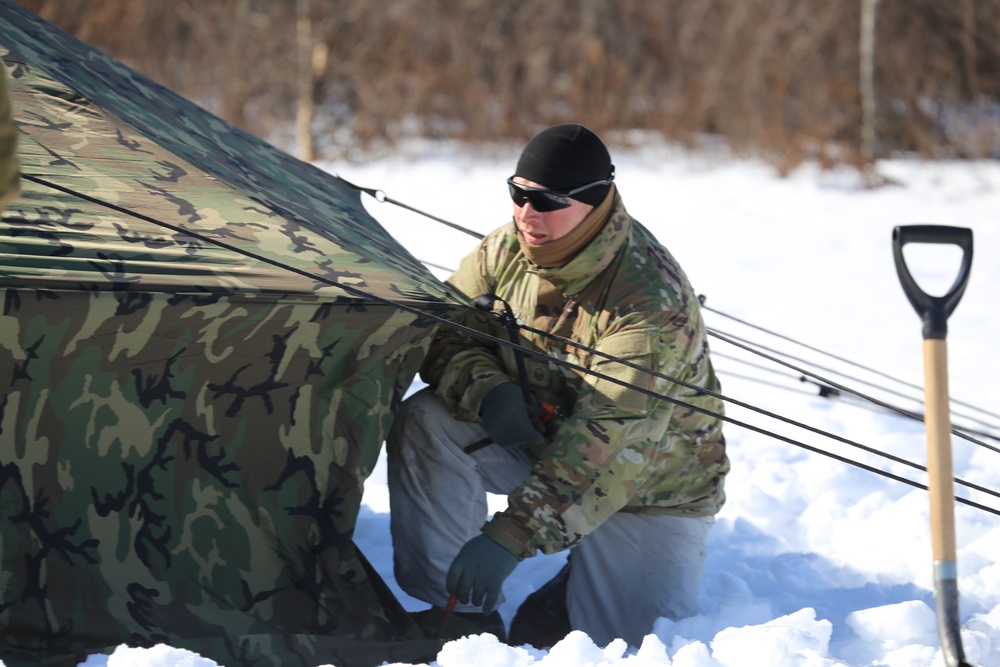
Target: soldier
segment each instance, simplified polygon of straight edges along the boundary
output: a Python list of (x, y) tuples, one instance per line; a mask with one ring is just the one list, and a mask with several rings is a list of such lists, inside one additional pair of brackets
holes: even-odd
[[(564, 600), (569, 626), (604, 644), (619, 636), (637, 647), (659, 617), (678, 619), (696, 614), (708, 532), (724, 501), (723, 480), (729, 469), (719, 416), (723, 413), (697, 297), (680, 266), (650, 232), (628, 214), (614, 182), (614, 168), (606, 146), (592, 131), (578, 124), (560, 124), (542, 131), (527, 144), (508, 183), (514, 220), (489, 234), (447, 282), (472, 299), (495, 294), (494, 309), (506, 309), (529, 327), (561, 338), (521, 329), (520, 343), (545, 355), (524, 355), (525, 373), (519, 373), (513, 349), (446, 327), (437, 334), (420, 373), (428, 387), (406, 400), (387, 440), (392, 533), (397, 581), (409, 594), (434, 606), (422, 615), (440, 618), (450, 593), (458, 597), (457, 615), (504, 638), (504, 625), (497, 611), (502, 584), (523, 558), (571, 549)], [(473, 310), (462, 324), (501, 338), (506, 335), (493, 316)], [(486, 492), (507, 494), (508, 507), (487, 520)], [(594, 350), (682, 381), (674, 383), (599, 355)], [(560, 359), (601, 374), (602, 378), (549, 361)], [(522, 375), (531, 389), (527, 402), (521, 385)]]
[(19, 194), (19, 170), (16, 158), (17, 136), (17, 130), (12, 119), (5, 68), (0, 67), (0, 211)]

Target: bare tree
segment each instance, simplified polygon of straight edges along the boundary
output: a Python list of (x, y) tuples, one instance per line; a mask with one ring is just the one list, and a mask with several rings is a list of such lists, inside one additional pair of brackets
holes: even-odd
[(860, 85), (862, 109), (861, 156), (867, 165), (875, 159), (875, 125), (876, 109), (874, 80), (876, 11), (880, 0), (861, 0), (860, 46)]
[(558, 3), (497, 2), (490, 0), (180, 0), (136, 3), (130, 0), (16, 0), (39, 14), (245, 129), (294, 148), (306, 159), (348, 154), (359, 148), (389, 147), (406, 134), (483, 141), (524, 139), (544, 125), (571, 120), (585, 123), (613, 140), (628, 141), (628, 130), (646, 130), (689, 145), (720, 135), (734, 149), (765, 156), (784, 172), (805, 159), (861, 165), (901, 151), (937, 156), (1000, 156), (1000, 0), (861, 0), (852, 3), (821, 0), (615, 0), (579, 0), (570, 12)]

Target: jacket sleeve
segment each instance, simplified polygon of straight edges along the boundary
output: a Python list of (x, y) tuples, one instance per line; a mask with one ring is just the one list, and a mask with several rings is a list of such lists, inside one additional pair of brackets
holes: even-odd
[(16, 154), (18, 131), (12, 119), (11, 106), (7, 83), (6, 72), (0, 67), (0, 211), (19, 194), (19, 171)]
[[(538, 550), (550, 553), (571, 547), (622, 508), (654, 477), (677, 480), (678, 504), (693, 491), (681, 480), (698, 478), (692, 469), (701, 465), (697, 449), (700, 440), (709, 440), (720, 431), (717, 418), (706, 418), (688, 408), (678, 410), (673, 403), (618, 385), (616, 380), (685, 402), (698, 401), (699, 392), (595, 355), (588, 367), (605, 377), (586, 376), (572, 413), (561, 425), (552, 443), (540, 456), (528, 478), (509, 495), (508, 509), (496, 514), (483, 530), (520, 557), (530, 557)], [(596, 349), (697, 386), (716, 382), (707, 359), (702, 330), (680, 311), (659, 314), (631, 313), (623, 319), (596, 344)], [(689, 419), (704, 425), (685, 423), (682, 430), (676, 420)]]
[[(462, 421), (479, 422), (479, 408), (483, 399), (497, 385), (513, 379), (504, 372), (497, 344), (451, 327), (442, 327), (432, 342), (420, 372), (422, 380), (431, 386), (456, 418)], [(471, 300), (493, 291), (488, 278), (487, 256), (496, 240), (491, 234), (476, 250), (463, 259), (458, 270), (446, 281)], [(458, 320), (460, 325), (498, 337), (507, 335), (493, 323), (493, 318), (484, 313), (469, 308)]]

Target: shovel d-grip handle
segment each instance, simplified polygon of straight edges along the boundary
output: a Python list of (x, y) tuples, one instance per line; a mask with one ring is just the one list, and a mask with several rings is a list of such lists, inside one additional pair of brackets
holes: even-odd
[[(972, 229), (935, 225), (896, 226), (893, 231), (893, 253), (897, 272), (905, 294), (923, 321), (923, 339), (945, 339), (947, 334), (947, 319), (954, 310), (964, 293), (970, 273), (973, 253), (973, 238)], [(903, 246), (908, 243), (943, 244), (951, 244), (959, 246), (963, 251), (963, 257), (958, 276), (948, 292), (942, 296), (932, 296), (927, 294), (919, 287), (909, 271), (903, 256)]]

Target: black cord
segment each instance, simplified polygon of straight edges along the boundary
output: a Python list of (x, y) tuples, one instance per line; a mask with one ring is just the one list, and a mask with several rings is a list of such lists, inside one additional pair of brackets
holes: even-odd
[[(751, 353), (802, 373), (797, 382), (813, 382), (818, 388), (817, 395), (810, 392), (796, 392), (826, 398), (841, 398), (856, 397), (881, 409), (884, 413), (923, 422), (925, 418), (922, 414), (883, 402), (843, 385), (831, 386), (827, 380), (804, 369), (761, 352), (765, 350), (805, 363), (812, 363), (805, 360), (731, 334), (723, 334), (709, 327), (708, 334), (725, 342), (742, 341), (739, 347)], [(1000, 451), (992, 446), (982, 442), (973, 436), (1000, 441), (999, 435), (957, 424), (952, 424), (952, 434), (962, 439), (995, 451)], [(712, 358), (728, 358), (765, 372), (777, 374), (787, 378), (793, 377), (776, 369), (754, 363), (713, 350)], [(909, 400), (921, 400), (881, 386), (855, 378), (831, 369), (817, 366), (821, 369), (840, 375)], [(720, 373), (758, 383), (794, 391), (790, 388), (748, 376), (720, 370)], [(954, 416), (970, 420), (989, 428), (997, 427), (968, 414), (952, 411)], [(420, 260), (425, 264), (442, 270), (454, 272), (450, 268)], [(840, 358), (807, 345), (788, 339), (798, 344), (835, 358)], [(746, 323), (755, 328), (767, 332), (764, 328)], [(856, 407), (865, 407), (862, 402), (855, 402)], [(698, 297), (702, 305), (704, 297)], [(773, 334), (782, 338), (788, 338), (779, 334)], [(419, 213), (424, 214), (416, 209), (410, 209)]]
[[(782, 334), (775, 332), (720, 311), (706, 305), (704, 295), (700, 295), (699, 299), (704, 309), (749, 327), (787, 341), (836, 360), (895, 382), (923, 393), (924, 388), (920, 385), (902, 380), (883, 372), (807, 344)], [(1000, 415), (988, 411), (976, 406), (954, 399), (950, 399), (954, 404), (963, 406), (992, 417), (1000, 419)], [(879, 388), (906, 398), (913, 398), (904, 394), (840, 373), (851, 380)], [(966, 418), (978, 421), (969, 415)], [(988, 426), (989, 424), (978, 422)], [(790, 355), (785, 355), (794, 358)]]
[[(794, 365), (754, 349), (737, 337), (731, 337), (716, 330), (709, 329), (715, 337), (732, 345), (755, 353), (769, 360), (795, 370), (837, 389), (857, 396), (885, 409), (918, 421), (924, 421), (924, 417), (916, 413), (902, 409), (870, 396), (864, 394), (805, 369)], [(970, 436), (962, 430), (952, 427), (951, 433), (968, 441), (990, 450), (1000, 453), (1000, 448), (986, 443), (976, 438)]]
[[(592, 347), (522, 324), (521, 328), (535, 334), (604, 358), (705, 395), (711, 396), (787, 424), (812, 432), (898, 463), (926, 472), (926, 467), (916, 463), (874, 448), (747, 403), (695, 385), (600, 351)], [(663, 396), (665, 400), (724, 420), (728, 418), (690, 404)], [(999, 492), (956, 478), (954, 482), (967, 487), (1000, 498)], [(605, 377), (581, 366), (569, 365), (572, 369), (601, 377)], [(568, 365), (562, 360), (535, 352), (534, 356), (539, 356), (562, 365)], [(642, 388), (622, 382), (616, 383), (655, 396), (660, 396)], [(765, 433), (781, 439), (773, 432), (759, 431)]]
[[(725, 313), (706, 305), (706, 296), (699, 295), (699, 302), (704, 309), (742, 324), (845, 363), (917, 390), (923, 393), (923, 387), (899, 379), (885, 373), (815, 347)], [(390, 203), (468, 234), (478, 239), (486, 238), (483, 234), (471, 230), (389, 197), (382, 190), (358, 186), (337, 176), (347, 184), (371, 196), (380, 202)], [(837, 373), (857, 382), (883, 390), (911, 400), (921, 400), (884, 387), (828, 369), (817, 366), (823, 370)], [(1000, 415), (995, 414), (973, 405), (951, 398), (952, 403), (970, 408), (986, 415), (1000, 419)], [(922, 421), (922, 417), (914, 414), (908, 414), (893, 406), (884, 406), (876, 402), (880, 407)], [(993, 425), (970, 416), (955, 414), (994, 429)], [(872, 400), (864, 395), (845, 387), (843, 390), (867, 400)], [(439, 265), (423, 262), (441, 270), (452, 270)], [(789, 355), (772, 350), (777, 353), (799, 361), (806, 361)], [(709, 329), (709, 334), (714, 335), (713, 330)], [(953, 431), (954, 435), (964, 436)]]
[(337, 175), (337, 178), (346, 184), (362, 192), (371, 196), (381, 203), (389, 203), (418, 214), (457, 230), (468, 234), (480, 240), (486, 237), (485, 235), (466, 228), (459, 225), (410, 206), (400, 201), (388, 197), (385, 192), (379, 189), (370, 188), (366, 188), (356, 185)]
[[(723, 334), (717, 330), (710, 328), (709, 333), (715, 337), (730, 342), (722, 337), (724, 335), (733, 340), (737, 340), (744, 344), (740, 347), (757, 355), (797, 370), (805, 372), (793, 365), (780, 361), (758, 351), (763, 350), (800, 362), (812, 364), (815, 368), (840, 375), (852, 380), (903, 398), (923, 403), (923, 397), (915, 397), (869, 382), (856, 378), (827, 367), (822, 366), (793, 355), (780, 351), (732, 334)], [(977, 423), (988, 428), (1000, 428), (995, 425), (973, 416), (952, 410), (952, 414)], [(872, 400), (867, 396), (855, 390), (843, 389), (861, 398)], [(977, 408), (973, 408), (980, 412), (989, 413)], [(958, 405), (959, 401), (949, 401)]]
[[(188, 229), (173, 225), (27, 174), (22, 174), (22, 178), (56, 190), (189, 236), (343, 290), (354, 295), (387, 305), (462, 332), (571, 369), (715, 418), (837, 460), (914, 487), (927, 490), (926, 485), (770, 431), (736, 419), (623, 381), (582, 366), (553, 357), (533, 349), (473, 329), (403, 303), (391, 300), (279, 262)], [(861, 449), (870, 453), (925, 472), (926, 468), (920, 465), (822, 430), (682, 381), (552, 334), (520, 324), (526, 330), (568, 344), (627, 366), (784, 422)], [(955, 495), (956, 501), (1000, 516), (1000, 510)], [(956, 483), (987, 494), (1000, 497), (1000, 493), (954, 478)]]

